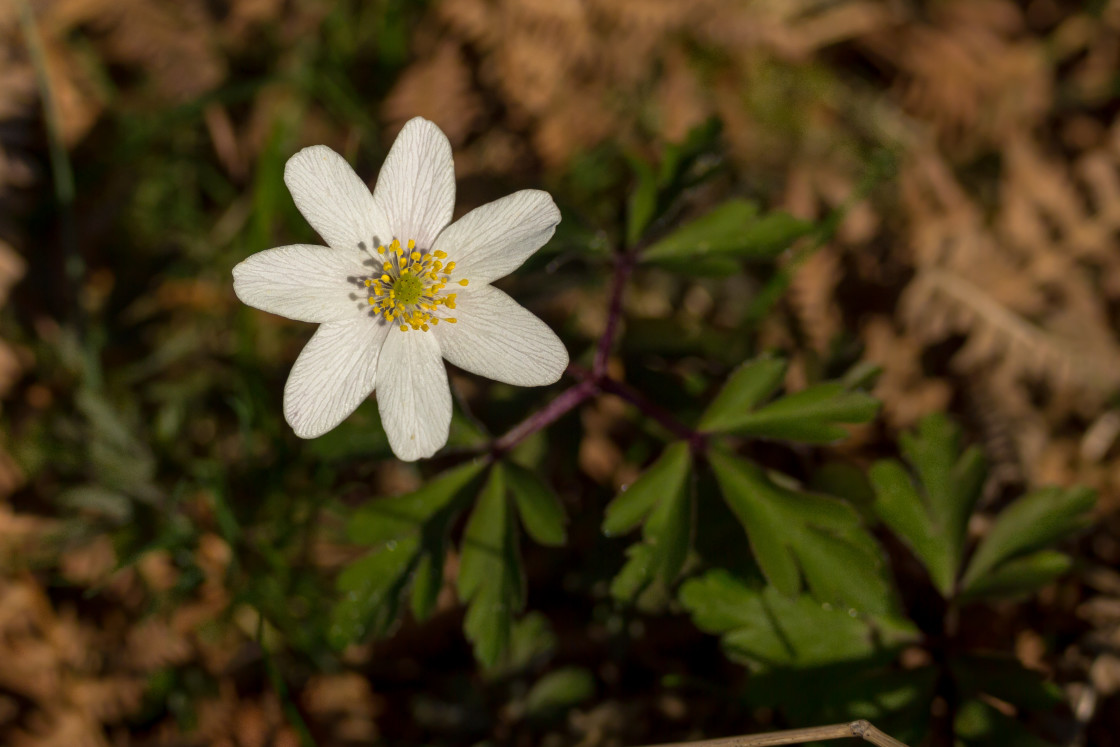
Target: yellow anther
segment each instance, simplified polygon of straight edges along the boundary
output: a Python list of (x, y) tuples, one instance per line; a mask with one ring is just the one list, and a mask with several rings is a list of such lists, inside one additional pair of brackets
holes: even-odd
[(469, 283), (468, 279), (464, 278), (459, 281), (458, 282), (459, 285), (466, 287)]
[(371, 289), (367, 301), (376, 313), (402, 330), (428, 331), (441, 321), (453, 324), (458, 322), (455, 318), (437, 318), (435, 312), (441, 307), (455, 309), (456, 293), (444, 295), (443, 291), (450, 282), (457, 282), (462, 286), (467, 286), (468, 280), (451, 281), (450, 273), (455, 269), (455, 262), (444, 263), (448, 254), (443, 251), (417, 252), (415, 239), (407, 239), (408, 252), (402, 249), (400, 239), (393, 239), (390, 244), (378, 246), (379, 253), (391, 252), (397, 255), (396, 261), (385, 261), (380, 276), (363, 280), (365, 287)]

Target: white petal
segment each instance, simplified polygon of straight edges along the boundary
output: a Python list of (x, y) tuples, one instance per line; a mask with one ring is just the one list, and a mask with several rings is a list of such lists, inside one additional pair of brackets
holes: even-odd
[(441, 358), (439, 344), (432, 334), (416, 330), (404, 332), (394, 328), (387, 337), (382, 351), (377, 396), (383, 426), (392, 449), (399, 459), (410, 461), (431, 456), (447, 442), (452, 406), (446, 370)]
[(491, 286), (482, 285), (457, 294), (457, 309), (445, 313), (457, 317), (457, 324), (442, 322), (432, 328), (439, 340), (443, 356), (460, 368), (499, 381), (521, 386), (540, 386), (557, 382), (567, 366), (569, 358), (563, 343), (546, 324), (503, 292)]
[(391, 241), (383, 214), (379, 212), (368, 187), (341, 155), (326, 146), (319, 145), (306, 148), (292, 156), (286, 164), (284, 179), (298, 209), (328, 245), (337, 250), (356, 250), (365, 254), (379, 243)]
[(561, 218), (560, 213), (549, 194), (539, 190), (523, 190), (472, 210), (440, 233), (433, 248), (447, 252), (449, 260), (456, 262), (455, 278), (467, 278), (473, 283), (489, 283), (512, 272), (551, 238)]
[(300, 321), (317, 322), (331, 322), (352, 317), (368, 309), (367, 293), (362, 279), (372, 274), (372, 269), (359, 264), (355, 255), (313, 245), (291, 245), (258, 252), (235, 266), (233, 272), (235, 293), (241, 301), (252, 307)]
[(379, 175), (374, 192), (374, 201), (386, 219), (389, 231), (403, 243), (414, 238), (419, 248), (429, 248), (439, 232), (449, 223), (452, 217), (455, 197), (455, 179), (451, 146), (445, 135), (433, 122), (420, 118), (415, 118), (406, 123), (392, 146)]
[(353, 412), (373, 390), (380, 352), (390, 327), (382, 321), (369, 315), (361, 315), (348, 320), (321, 325), (296, 360), (284, 389), (284, 412), (286, 420), (298, 436), (305, 438), (316, 437), (332, 429)]

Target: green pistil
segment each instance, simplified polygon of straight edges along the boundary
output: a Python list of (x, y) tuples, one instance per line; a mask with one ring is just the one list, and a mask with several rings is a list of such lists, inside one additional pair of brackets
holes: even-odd
[(423, 283), (419, 277), (415, 275), (407, 274), (398, 278), (393, 285), (393, 289), (397, 299), (401, 304), (410, 305), (414, 304), (421, 298), (423, 291)]

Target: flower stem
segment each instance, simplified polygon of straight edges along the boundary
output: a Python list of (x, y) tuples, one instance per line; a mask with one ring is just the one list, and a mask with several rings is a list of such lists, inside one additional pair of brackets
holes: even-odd
[(621, 381), (604, 376), (596, 382), (601, 391), (618, 396), (658, 423), (675, 436), (688, 442), (694, 453), (703, 452), (706, 448), (706, 439), (704, 434), (691, 428), (678, 420), (665, 409), (649, 399), (639, 391)]
[(610, 353), (617, 335), (619, 321), (621, 317), (622, 301), (626, 284), (636, 263), (637, 254), (631, 251), (617, 255), (613, 276), (606, 327), (602, 336), (599, 341), (592, 369), (592, 373), (595, 378), (600, 378), (606, 375)]
[(568, 365), (567, 373), (578, 379), (578, 383), (563, 392), (542, 409), (527, 418), (491, 443), (489, 450), (492, 458), (497, 459), (534, 433), (550, 425), (567, 413), (600, 393), (608, 393), (618, 396), (658, 423), (676, 437), (688, 442), (694, 453), (704, 452), (707, 445), (705, 435), (679, 421), (665, 409), (625, 383), (609, 376), (608, 365), (610, 354), (617, 334), (622, 311), (622, 301), (626, 284), (636, 264), (638, 253), (637, 249), (617, 254), (611, 285), (606, 327), (597, 345), (591, 371), (575, 364)]
[(547, 405), (527, 418), (494, 441), (489, 449), (494, 460), (506, 453), (529, 436), (553, 423), (567, 413), (592, 397), (596, 391), (595, 382), (590, 379), (583, 379), (575, 385), (564, 391)]

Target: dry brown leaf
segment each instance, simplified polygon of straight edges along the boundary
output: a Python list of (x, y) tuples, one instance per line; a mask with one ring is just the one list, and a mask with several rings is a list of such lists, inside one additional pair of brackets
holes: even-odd
[(925, 377), (920, 367), (921, 346), (913, 338), (897, 334), (889, 320), (882, 317), (873, 317), (863, 327), (861, 331), (865, 346), (864, 358), (881, 366), (883, 370), (874, 388), (873, 394), (882, 400), (884, 417), (893, 428), (900, 430), (912, 427), (922, 417), (933, 412), (944, 411), (952, 396), (952, 389), (945, 380)]
[(458, 147), (464, 143), (482, 113), (482, 103), (472, 84), (471, 71), (463, 58), (461, 48), (450, 41), (444, 41), (430, 54), (411, 66), (403, 73), (386, 99), (382, 109), (391, 129), (397, 129), (412, 117), (421, 116), (433, 121), (445, 132), (453, 146)]
[(165, 621), (151, 617), (129, 627), (126, 640), (126, 650), (131, 666), (141, 672), (153, 672), (164, 667), (183, 664), (191, 658), (193, 651), (190, 641), (181, 631), (175, 629)]

